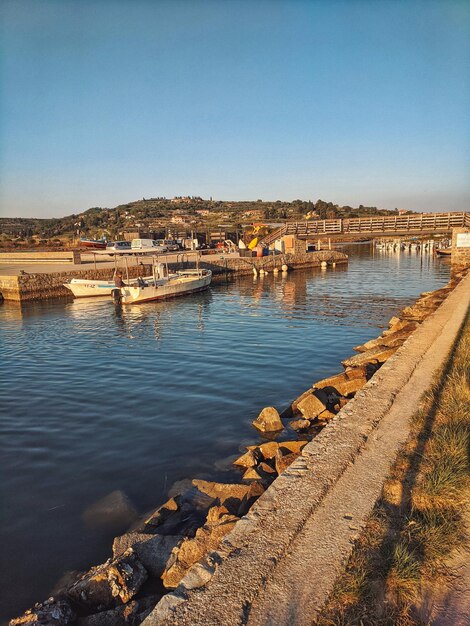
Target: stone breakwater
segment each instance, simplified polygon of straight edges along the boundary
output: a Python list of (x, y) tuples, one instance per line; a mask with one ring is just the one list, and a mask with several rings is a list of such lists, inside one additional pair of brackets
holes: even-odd
[[(152, 610), (153, 623), (158, 623), (159, 616), (172, 622), (167, 613), (172, 603), (184, 601), (185, 595), (204, 586), (210, 579), (223, 558), (220, 546), (227, 534), (239, 527), (243, 518), (262, 494), (269, 499), (270, 486), (301, 454), (308, 441), (323, 429), (342, 409), (407, 339), (421, 323), (435, 311), (459, 282), (461, 276), (456, 276), (446, 287), (429, 293), (424, 293), (413, 306), (405, 308), (400, 315), (391, 319), (388, 328), (380, 337), (355, 348), (357, 354), (343, 361), (343, 371), (321, 381), (317, 381), (283, 411), (263, 409), (256, 421), (257, 428), (270, 434), (271, 440), (248, 446), (234, 463), (243, 473), (238, 484), (229, 484), (198, 480), (188, 481), (173, 488), (168, 501), (123, 535), (114, 540), (112, 558), (77, 577), (73, 582), (43, 603), (36, 605), (22, 616), (11, 621), (11, 626), (22, 624), (78, 624), (82, 626), (113, 624), (140, 624)], [(169, 593), (159, 602), (162, 594), (157, 587), (162, 584)]]
[[(32, 273), (27, 273), (19, 275), (0, 276), (0, 293), (5, 300), (26, 301), (56, 298), (72, 298), (71, 293), (63, 285), (64, 281), (74, 278), (97, 280), (111, 280), (114, 274), (114, 267), (83, 270), (72, 269), (64, 272)], [(281, 269), (282, 264), (286, 264), (289, 269), (297, 269), (313, 267), (319, 267), (324, 263), (330, 266), (334, 264), (347, 264), (348, 256), (341, 252), (325, 250), (306, 254), (288, 255), (280, 255), (258, 258), (253, 257), (219, 258), (209, 256), (203, 256), (199, 267), (212, 270), (214, 279), (247, 274), (262, 270), (269, 272)], [(191, 268), (196, 267), (193, 261), (182, 263), (169, 263), (169, 268), (173, 270)], [(128, 269), (130, 277), (137, 277), (142, 270), (141, 266), (131, 265)], [(152, 273), (149, 265), (145, 264), (145, 272)]]

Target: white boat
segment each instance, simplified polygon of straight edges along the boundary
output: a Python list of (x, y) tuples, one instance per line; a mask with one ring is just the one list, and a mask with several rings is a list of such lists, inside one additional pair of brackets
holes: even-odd
[[(116, 288), (114, 280), (101, 280), (79, 279), (74, 278), (64, 283), (64, 286), (72, 292), (75, 297), (86, 297), (111, 295), (112, 291)], [(139, 279), (129, 279), (129, 284), (133, 285), (138, 283)], [(153, 276), (140, 279), (144, 282), (151, 281), (153, 280)]]
[(150, 280), (145, 279), (138, 284), (130, 284), (121, 288), (122, 289), (113, 291), (113, 297), (124, 304), (131, 304), (140, 303), (171, 298), (192, 293), (206, 289), (210, 284), (212, 277), (212, 272), (207, 269), (198, 269), (181, 271), (174, 274), (166, 274), (166, 267), (162, 264), (158, 264), (155, 268), (155, 277)]

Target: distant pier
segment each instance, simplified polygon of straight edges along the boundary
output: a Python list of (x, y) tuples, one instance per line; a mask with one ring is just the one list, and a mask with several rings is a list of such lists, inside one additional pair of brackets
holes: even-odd
[[(20, 302), (66, 297), (70, 299), (70, 291), (63, 286), (64, 281), (74, 278), (97, 280), (110, 280), (113, 276), (116, 265), (114, 261), (82, 263), (77, 267), (68, 260), (56, 260), (56, 270), (54, 271), (53, 262), (45, 257), (39, 261), (37, 266), (33, 265), (33, 261), (23, 257), (21, 264), (11, 262), (3, 268), (0, 264), (0, 292), (5, 300)], [(211, 269), (215, 280), (241, 275), (264, 272), (281, 271), (282, 265), (287, 265), (288, 269), (332, 266), (332, 264), (347, 264), (348, 258), (346, 254), (332, 250), (323, 250), (315, 252), (292, 254), (279, 254), (260, 257), (248, 257), (230, 254), (213, 254), (201, 256), (199, 264), (201, 268)], [(195, 252), (161, 256), (162, 261), (168, 260), (169, 268), (173, 270), (190, 268), (196, 265)], [(152, 260), (147, 257), (139, 257), (128, 261), (127, 270), (129, 277), (137, 277), (142, 270), (141, 261), (145, 266)], [(119, 267), (123, 268), (122, 258), (119, 262)], [(22, 271), (21, 266), (28, 268)]]

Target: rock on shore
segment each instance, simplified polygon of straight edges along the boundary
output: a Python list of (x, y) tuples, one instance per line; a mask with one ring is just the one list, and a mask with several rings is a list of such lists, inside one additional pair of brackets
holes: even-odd
[(215, 506), (209, 509), (204, 526), (198, 529), (194, 538), (187, 538), (178, 546), (174, 548), (166, 569), (163, 573), (162, 580), (166, 588), (171, 589), (175, 588), (191, 566), (201, 559), (209, 551), (215, 549), (226, 534), (230, 532), (239, 518), (230, 514), (224, 506)]
[(284, 428), (279, 414), (277, 410), (273, 407), (265, 407), (258, 416), (253, 422), (253, 424), (259, 431), (264, 432), (273, 432), (280, 431)]

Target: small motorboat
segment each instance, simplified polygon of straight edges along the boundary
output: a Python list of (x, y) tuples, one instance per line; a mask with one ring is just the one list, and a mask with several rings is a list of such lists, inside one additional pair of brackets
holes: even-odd
[(151, 280), (145, 279), (140, 279), (137, 284), (131, 283), (121, 288), (113, 290), (113, 297), (117, 302), (125, 304), (134, 304), (171, 298), (192, 293), (206, 289), (210, 284), (212, 277), (212, 272), (207, 269), (191, 269), (169, 274), (166, 264), (160, 263), (154, 266), (154, 276)]
[(107, 245), (106, 239), (102, 239), (98, 240), (85, 238), (80, 238), (80, 244), (81, 246), (95, 249), (105, 249)]
[(451, 254), (451, 248), (436, 248), (436, 250), (435, 251), (438, 256), (450, 256)]

